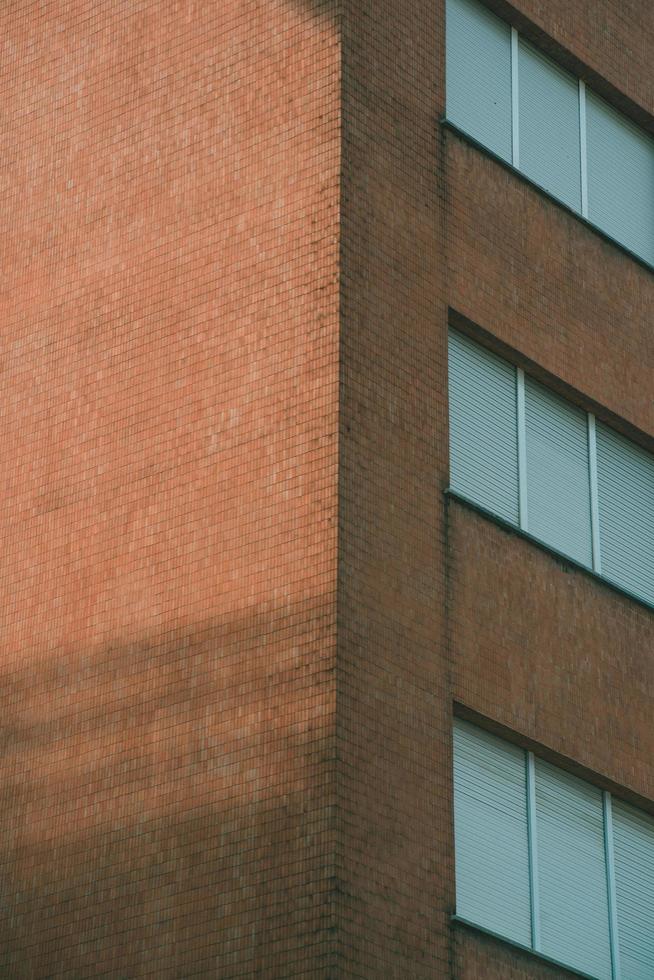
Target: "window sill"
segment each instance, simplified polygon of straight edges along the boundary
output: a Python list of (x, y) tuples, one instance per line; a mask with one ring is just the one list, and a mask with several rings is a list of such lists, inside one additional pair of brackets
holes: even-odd
[(452, 488), (447, 488), (444, 493), (446, 499), (452, 499), (489, 520), (504, 530), (517, 536), (529, 542), (570, 568), (579, 571), (617, 594), (628, 598), (640, 606), (654, 613), (654, 604), (623, 587), (618, 585), (567, 555), (551, 547), (541, 540), (506, 520)]
[(446, 131), (450, 131), (472, 146), (488, 158), (492, 159), (523, 182), (534, 189), (545, 198), (555, 204), (591, 230), (606, 242), (616, 247), (619, 251), (628, 256), (639, 265), (651, 273), (654, 273), (654, 265), (632, 251), (588, 219), (555, 196), (550, 192), (534, 181), (513, 165), (485, 146), (465, 131), (443, 116), (439, 121)]
[(454, 927), (459, 928), (488, 937), (507, 947), (516, 950), (537, 961), (542, 962), (563, 971), (566, 976), (578, 978), (585, 980), (599, 980), (595, 976), (582, 972), (551, 957), (514, 941), (483, 927), (455, 914), (451, 918), (451, 923)]

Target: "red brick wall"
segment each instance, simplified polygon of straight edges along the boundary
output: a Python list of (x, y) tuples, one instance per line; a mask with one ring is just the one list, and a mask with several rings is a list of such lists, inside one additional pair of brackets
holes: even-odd
[(453, 948), (453, 976), (460, 980), (485, 980), (496, 977), (500, 980), (571, 980), (579, 974), (573, 971), (569, 971), (509, 945), (494, 937), (479, 933), (461, 924), (457, 924), (454, 929)]
[(331, 4), (234, 0), (222, 3), (61, 0), (47, 4), (14, 0), (1, 9), (3, 164), (0, 178), (2, 265), (2, 542), (2, 804), (0, 812), (0, 972), (7, 977), (305, 976), (329, 963), (334, 692), (338, 366), (339, 42)]
[(450, 562), (448, 580), (452, 644), (456, 653), (455, 696), (460, 702), (628, 790), (654, 800), (651, 651), (654, 647), (654, 618), (648, 609), (454, 501), (448, 505)]
[(435, 130), (442, 105), (443, 9), (428, 1), (380, 0), (374, 7), (352, 2), (344, 23), (343, 99), (342, 338), (338, 719), (341, 850), (339, 856), (342, 977), (444, 977), (449, 975), (449, 913), (453, 908), (449, 749), (451, 714), (444, 664), (443, 511), (441, 496), (446, 463), (446, 407), (442, 396), (446, 367), (446, 302), (439, 174), (440, 152)]

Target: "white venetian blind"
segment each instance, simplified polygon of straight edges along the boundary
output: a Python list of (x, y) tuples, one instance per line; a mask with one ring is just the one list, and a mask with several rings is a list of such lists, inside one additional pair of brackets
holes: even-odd
[(649, 602), (654, 604), (654, 458), (634, 443), (598, 422), (597, 436), (598, 501), (602, 573), (611, 580)]
[(587, 150), (589, 219), (605, 232), (650, 263), (654, 263), (654, 143), (652, 138), (590, 91), (587, 97)]
[(454, 727), (454, 803), (457, 913), (467, 919), (524, 945), (530, 945), (531, 937), (525, 755), (523, 751), (461, 720), (456, 720)]
[(611, 980), (612, 971), (609, 938), (608, 896), (605, 858), (602, 795), (600, 790), (538, 758), (536, 764), (536, 803), (541, 943), (542, 952), (566, 964), (603, 980)]
[(448, 119), (508, 162), (512, 159), (511, 87), (511, 38), (510, 27), (474, 0), (446, 0), (446, 102)]
[(623, 980), (651, 980), (654, 976), (654, 820), (649, 816), (614, 798), (612, 802), (613, 812), (613, 830), (617, 912), (621, 973)]
[(578, 81), (521, 38), (518, 51), (519, 77), (519, 151), (520, 168), (528, 177), (575, 210), (581, 210), (581, 165)]
[(528, 531), (552, 547), (590, 567), (592, 563), (592, 545), (587, 418), (586, 413), (557, 396), (530, 378), (526, 378), (525, 393)]
[(518, 474), (517, 441), (516, 376), (515, 367), (455, 331), (451, 331), (449, 338), (450, 461), (451, 485), (456, 490), (514, 524), (518, 522)]

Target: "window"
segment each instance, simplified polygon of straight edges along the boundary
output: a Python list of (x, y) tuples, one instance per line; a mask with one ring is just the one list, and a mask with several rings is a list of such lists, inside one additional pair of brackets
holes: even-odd
[(447, 120), (483, 145), (650, 265), (654, 264), (654, 140), (592, 92), (585, 85), (523, 39), (515, 31), (476, 0), (446, 0), (447, 59), (446, 64)]
[(518, 70), (519, 166), (524, 174), (577, 212), (581, 212), (581, 155), (579, 113), (579, 92), (577, 80), (520, 38), (518, 46)]
[(525, 523), (531, 533), (558, 550), (569, 555), (588, 567), (592, 567), (591, 502), (589, 469), (588, 422), (586, 413), (564, 401), (527, 376), (524, 380), (525, 400), (525, 492), (527, 499)]
[(447, 45), (446, 78), (448, 116), (504, 160), (512, 162), (511, 65), (511, 32), (509, 26), (473, 0), (460, 0), (447, 6)]
[(514, 366), (452, 329), (449, 340), (450, 460), (451, 490), (525, 531), (557, 551), (575, 560), (648, 604), (654, 604), (654, 457), (589, 414), (564, 400)]
[(654, 819), (585, 781), (463, 720), (454, 720), (454, 802), (457, 916), (600, 980), (645, 980), (654, 976)]
[(517, 525), (519, 516), (517, 414), (515, 368), (507, 362), (476, 345), (463, 336), (453, 332), (450, 336), (449, 351), (451, 474), (452, 485), (503, 518)]
[(654, 160), (653, 143), (650, 137), (591, 92), (586, 99), (588, 175), (588, 216), (591, 221), (636, 254), (654, 263)]

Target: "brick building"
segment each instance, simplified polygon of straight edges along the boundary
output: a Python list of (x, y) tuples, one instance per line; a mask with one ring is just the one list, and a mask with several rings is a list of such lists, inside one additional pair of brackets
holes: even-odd
[(2, 7), (2, 370), (2, 830), (0, 974), (4, 977), (367, 977), (539, 980), (577, 975), (626, 980), (654, 978), (654, 728), (653, 202), (654, 8), (642, 0), (447, 0), (424, 0), (222, 0), (7, 1)]

